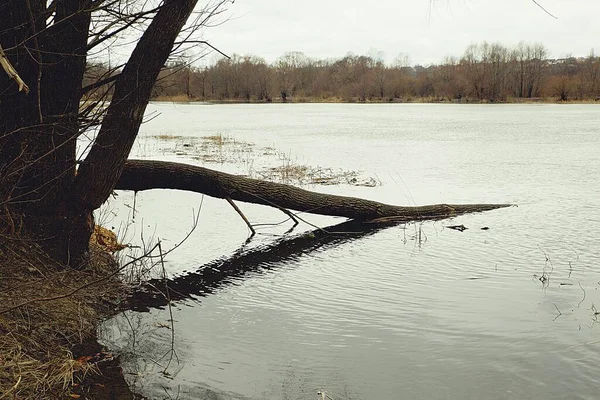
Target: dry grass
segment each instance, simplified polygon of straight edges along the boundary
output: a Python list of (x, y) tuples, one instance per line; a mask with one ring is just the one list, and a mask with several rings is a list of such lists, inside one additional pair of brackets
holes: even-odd
[(68, 293), (74, 289), (108, 274), (117, 267), (111, 256), (100, 250), (98, 244), (94, 245), (88, 268), (81, 271), (67, 270), (47, 257), (41, 249), (31, 242), (20, 238), (0, 237), (0, 399), (57, 399), (66, 398), (70, 395), (74, 382), (98, 371), (96, 367), (80, 359), (74, 359), (72, 351), (79, 351), (89, 343), (95, 343), (97, 325), (102, 315), (115, 307), (110, 301), (123, 293), (124, 289), (116, 277), (106, 281), (102, 285), (92, 286), (65, 298), (48, 301), (43, 299)]
[(162, 140), (172, 140), (181, 139), (182, 137), (183, 136), (164, 134), (159, 134), (161, 135), (157, 135), (153, 136), (154, 138)]
[(255, 171), (254, 176), (269, 181), (287, 184), (295, 184), (324, 185), (324, 186), (345, 184), (355, 186), (375, 187), (382, 183), (374, 178), (361, 178), (358, 171), (349, 171), (340, 169), (324, 168), (317, 166), (300, 165), (292, 163), (286, 163), (280, 166), (266, 169), (259, 171)]
[[(363, 186), (372, 187), (382, 184), (378, 179), (371, 177), (364, 177), (357, 171), (327, 168), (295, 162), (292, 155), (279, 151), (272, 147), (257, 148), (254, 144), (242, 141), (219, 133), (219, 134), (197, 138), (192, 137), (178, 138), (182, 140), (170, 141), (171, 137), (167, 135), (153, 137), (161, 140), (160, 151), (186, 157), (209, 164), (235, 164), (247, 166), (247, 170), (242, 175), (253, 178), (294, 185), (336, 185), (345, 184), (355, 186)], [(275, 163), (280, 165), (272, 167)]]
[(232, 141), (230, 137), (225, 137), (221, 134), (209, 136), (204, 136), (201, 138), (212, 143), (215, 145), (219, 146), (223, 146), (224, 144), (229, 143)]
[(181, 95), (167, 96), (159, 96), (157, 97), (152, 99), (152, 101), (161, 102), (186, 103), (192, 101), (194, 101), (194, 99), (190, 99), (186, 94), (179, 94)]

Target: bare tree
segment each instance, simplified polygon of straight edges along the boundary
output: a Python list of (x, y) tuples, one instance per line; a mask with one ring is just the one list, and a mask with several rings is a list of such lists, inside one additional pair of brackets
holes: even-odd
[(466, 78), (471, 87), (471, 91), (474, 96), (475, 97), (480, 100), (484, 98), (485, 90), (485, 86), (487, 78), (486, 73), (486, 69), (484, 68), (482, 56), (480, 54), (480, 50), (479, 46), (475, 44), (471, 44), (467, 49), (461, 61), (461, 65), (463, 66)]
[(594, 49), (591, 49), (589, 55), (585, 58), (584, 71), (585, 81), (587, 89), (587, 95), (593, 98), (597, 98), (600, 94), (600, 57), (595, 55)]
[[(304, 210), (322, 200), (330, 203), (333, 215), (350, 200), (279, 187), (238, 177), (234, 179), (213, 171), (157, 162), (126, 162), (138, 132), (143, 116), (159, 75), (168, 61), (175, 67), (173, 76), (183, 73), (183, 90), (190, 97), (192, 71), (187, 60), (180, 61), (192, 45), (201, 42), (193, 37), (194, 33), (223, 12), (228, 0), (217, 0), (196, 9), (197, 0), (69, 0), (48, 2), (43, 0), (6, 0), (0, 7), (0, 64), (7, 73), (0, 76), (0, 239), (5, 240), (22, 234), (42, 244), (55, 259), (77, 268), (84, 263), (94, 222), (93, 211), (106, 201), (115, 188), (126, 189), (181, 187), (224, 198), (232, 203), (234, 199), (256, 202), (260, 192), (261, 202), (282, 209), (288, 205)], [(247, 99), (257, 85), (252, 74), (256, 62), (250, 57), (219, 60), (225, 95), (237, 98), (243, 92)], [(306, 88), (315, 71), (307, 57), (300, 53), (288, 53), (277, 62), (276, 71), (282, 96)], [(139, 31), (129, 58), (121, 63), (111, 60), (105, 68), (91, 75), (87, 61), (100, 52), (129, 41)], [(344, 215), (357, 219), (391, 217), (400, 212), (404, 221), (412, 211), (415, 218), (422, 216), (424, 209), (418, 207), (413, 210), (370, 203), (367, 209), (352, 210), (345, 207)], [(359, 84), (362, 98), (366, 97), (372, 64), (370, 57), (351, 57), (347, 65)], [(469, 212), (491, 208), (434, 206), (435, 218), (455, 212)], [(81, 160), (77, 155), (77, 140), (83, 135), (93, 135)], [(195, 183), (188, 184), (191, 170), (196, 174)], [(289, 193), (301, 196), (290, 202)], [(365, 203), (359, 199), (355, 202), (362, 207)], [(264, 75), (260, 86), (265, 89)]]
[(277, 80), (277, 86), (283, 102), (285, 102), (289, 96), (294, 96), (301, 84), (301, 78), (300, 69), (309, 63), (309, 59), (302, 52), (289, 52), (280, 57), (275, 63), (275, 73)]
[(568, 101), (575, 88), (575, 76), (577, 64), (574, 57), (569, 56), (559, 61), (556, 66), (558, 70), (556, 75), (553, 75), (549, 83), (549, 89), (552, 95), (558, 96), (558, 100), (563, 101)]
[[(0, 78), (0, 232), (7, 234), (25, 232), (39, 241), (59, 260), (75, 266), (82, 262), (93, 226), (93, 213), (112, 193), (137, 134), (156, 79), (161, 69), (172, 54), (184, 50), (184, 43), (200, 28), (224, 11), (227, 0), (216, 0), (197, 10), (197, 0), (138, 1), (132, 0), (73, 0), (57, 1), (35, 0), (5, 0), (0, 6), (0, 44), (19, 77), (29, 85), (30, 93), (26, 96), (6, 74)], [(86, 61), (107, 46), (130, 40), (129, 31), (141, 32), (128, 60), (121, 66), (112, 68), (95, 82), (85, 87), (81, 85), (86, 72)], [(113, 97), (108, 107), (102, 108), (95, 104), (80, 106), (86, 92), (96, 92), (109, 86)], [(76, 154), (77, 137), (98, 125), (98, 132), (84, 160), (78, 160)]]

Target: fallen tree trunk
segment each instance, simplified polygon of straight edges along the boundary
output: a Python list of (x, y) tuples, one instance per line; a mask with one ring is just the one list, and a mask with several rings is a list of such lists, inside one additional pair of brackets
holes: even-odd
[(292, 210), (316, 214), (345, 217), (355, 220), (378, 222), (403, 222), (446, 218), (462, 214), (486, 211), (510, 206), (510, 204), (465, 204), (455, 205), (443, 204), (411, 207), (390, 205), (364, 199), (313, 192), (288, 185), (259, 180), (221, 172), (197, 166), (172, 162), (145, 160), (128, 160), (116, 186), (115, 189), (139, 191), (153, 189), (176, 189), (202, 193), (212, 197), (246, 202), (274, 207), (284, 210)]

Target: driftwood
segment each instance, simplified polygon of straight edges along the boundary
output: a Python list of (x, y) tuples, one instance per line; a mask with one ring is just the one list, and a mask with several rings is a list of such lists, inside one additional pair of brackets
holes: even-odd
[(461, 214), (486, 211), (510, 206), (510, 204), (442, 204), (410, 207), (390, 205), (358, 198), (325, 194), (301, 189), (293, 186), (249, 178), (217, 171), (197, 166), (179, 163), (147, 160), (128, 160), (115, 189), (139, 191), (153, 189), (173, 189), (191, 191), (230, 201), (234, 200), (274, 207), (286, 212), (290, 210), (315, 214), (344, 217), (354, 220), (381, 223), (394, 223), (448, 218)]

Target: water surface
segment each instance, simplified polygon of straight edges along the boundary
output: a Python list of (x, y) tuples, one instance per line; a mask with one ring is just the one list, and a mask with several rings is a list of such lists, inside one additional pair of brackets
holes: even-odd
[[(600, 307), (600, 133), (600, 108), (590, 105), (355, 105), (349, 104), (185, 105), (152, 104), (135, 147), (136, 157), (177, 160), (242, 174), (263, 167), (261, 157), (246, 154), (235, 163), (203, 164), (187, 154), (174, 155), (156, 135), (174, 135), (192, 138), (220, 134), (255, 145), (255, 155), (265, 148), (276, 149), (296, 163), (358, 171), (381, 182), (378, 187), (308, 185), (309, 189), (406, 205), (437, 203), (513, 203), (519, 206), (437, 222), (404, 225), (311, 246), (310, 240), (282, 255), (286, 242), (273, 247), (292, 224), (261, 228), (257, 237), (244, 246), (249, 230), (226, 202), (191, 193), (158, 190), (137, 194), (135, 222), (128, 225), (126, 237), (134, 243), (160, 238), (167, 248), (182, 240), (191, 227), (193, 213), (200, 212), (199, 225), (187, 240), (167, 258), (167, 270), (177, 277), (213, 261), (262, 249), (266, 257), (249, 256), (246, 272), (219, 283), (193, 301), (178, 302), (173, 310), (176, 355), (165, 375), (160, 373), (167, 361), (171, 335), (168, 310), (153, 310), (147, 313), (128, 312), (104, 324), (105, 343), (122, 353), (133, 387), (150, 398), (209, 399), (319, 399), (318, 390), (336, 399), (445, 398), (451, 399), (596, 398), (598, 390), (600, 334), (595, 307)], [(100, 218), (117, 227), (130, 218), (133, 195), (121, 192)], [(281, 222), (286, 216), (268, 207), (239, 204), (253, 223)], [(344, 220), (304, 214), (302, 218), (322, 228)], [(470, 228), (462, 233), (446, 227), (460, 223)], [(293, 235), (314, 228), (304, 223)]]

